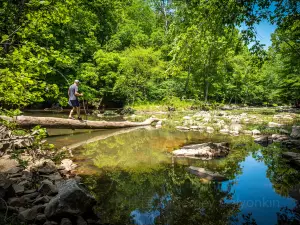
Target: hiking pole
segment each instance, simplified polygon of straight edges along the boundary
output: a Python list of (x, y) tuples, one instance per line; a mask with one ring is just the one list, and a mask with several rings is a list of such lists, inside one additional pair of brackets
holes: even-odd
[(87, 121), (87, 114), (85, 106), (85, 102), (83, 98), (83, 105), (85, 113), (86, 119)]

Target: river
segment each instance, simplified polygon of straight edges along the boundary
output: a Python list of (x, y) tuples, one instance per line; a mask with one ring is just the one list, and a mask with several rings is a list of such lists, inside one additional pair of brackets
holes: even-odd
[[(103, 223), (112, 224), (136, 224), (140, 225), (153, 224), (282, 224), (299, 219), (299, 194), (292, 198), (290, 193), (297, 184), (300, 177), (300, 172), (290, 167), (281, 157), (281, 147), (277, 142), (265, 148), (253, 142), (252, 137), (201, 133), (197, 131), (184, 132), (166, 128), (159, 129), (151, 128), (137, 128), (124, 130), (76, 131), (48, 130), (52, 136), (47, 140), (58, 147), (67, 146), (72, 146), (75, 161), (78, 166), (77, 171), (82, 177), (85, 184), (98, 200), (97, 211), (101, 216)], [(171, 152), (187, 144), (225, 141), (230, 143), (230, 153), (226, 158), (208, 161), (204, 160), (172, 157)], [(219, 172), (226, 176), (229, 180), (221, 183), (211, 182), (201, 179), (187, 171), (187, 166), (196, 166)]]

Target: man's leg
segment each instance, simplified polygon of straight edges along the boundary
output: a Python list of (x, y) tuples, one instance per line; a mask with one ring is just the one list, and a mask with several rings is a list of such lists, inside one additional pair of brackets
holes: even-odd
[(75, 107), (73, 107), (70, 112), (69, 117), (70, 118), (72, 118), (73, 110), (74, 112)]

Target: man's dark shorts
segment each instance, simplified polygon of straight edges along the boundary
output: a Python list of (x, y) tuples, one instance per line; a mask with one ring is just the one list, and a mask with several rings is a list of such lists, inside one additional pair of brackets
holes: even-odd
[(77, 100), (69, 100), (69, 105), (73, 107), (79, 107), (79, 101)]

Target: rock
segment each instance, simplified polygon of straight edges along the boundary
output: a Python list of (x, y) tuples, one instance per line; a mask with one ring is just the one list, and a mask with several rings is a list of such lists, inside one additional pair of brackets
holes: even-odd
[(207, 127), (206, 130), (207, 133), (213, 133), (214, 132), (214, 128), (210, 127)]
[(198, 130), (200, 128), (197, 126), (190, 126), (190, 129), (193, 130)]
[(9, 198), (7, 202), (8, 205), (11, 206), (16, 207), (20, 207), (24, 205), (25, 203), (24, 198), (12, 197), (14, 198)]
[(39, 165), (38, 171), (39, 173), (44, 174), (50, 174), (56, 172), (56, 167), (54, 163), (55, 162), (49, 161), (44, 162), (40, 167)]
[(59, 175), (61, 174), (57, 172), (49, 175), (42, 175), (42, 177), (46, 178), (52, 181), (57, 181), (62, 179), (61, 175)]
[(220, 116), (226, 116), (228, 114), (224, 111), (219, 111), (217, 115)]
[(281, 128), (279, 131), (281, 134), (289, 134), (289, 131)]
[(11, 137), (11, 132), (6, 126), (2, 125), (0, 125), (0, 139), (6, 139)]
[(236, 131), (238, 134), (241, 129), (242, 131), (242, 125), (240, 124), (231, 124), (230, 126), (230, 130), (235, 131)]
[(76, 225), (88, 225), (88, 223), (80, 216), (78, 216), (76, 221)]
[(190, 120), (192, 118), (189, 116), (184, 116), (183, 119), (186, 120)]
[(227, 129), (222, 129), (221, 128), (220, 133), (229, 133), (229, 130)]
[(203, 179), (211, 181), (219, 181), (219, 182), (228, 180), (227, 178), (216, 172), (213, 172), (208, 170), (204, 168), (194, 167), (195, 166), (190, 166), (188, 169), (190, 173), (194, 174)]
[(48, 203), (50, 200), (51, 199), (47, 196), (42, 196), (44, 197), (39, 197), (32, 203), (35, 205), (46, 203)]
[(268, 136), (260, 136), (262, 137), (255, 138), (254, 141), (255, 143), (259, 144), (264, 147), (266, 147), (273, 142), (271, 137), (270, 139)]
[(15, 140), (13, 144), (16, 149), (20, 149), (32, 146), (33, 140), (30, 138), (26, 138), (28, 139), (19, 139)]
[(252, 131), (252, 135), (260, 135), (261, 133), (259, 130), (255, 129), (253, 130)]
[(29, 222), (34, 221), (38, 213), (37, 207), (32, 207), (34, 208), (27, 209), (19, 213), (18, 218), (20, 220), (24, 222)]
[(22, 196), (22, 198), (24, 198), (28, 200), (28, 201), (32, 201), (33, 203), (34, 199), (40, 194), (38, 192), (34, 192), (34, 193), (27, 194)]
[(283, 155), (282, 156), (287, 159), (288, 159), (290, 163), (296, 165), (298, 167), (300, 167), (300, 153), (290, 152), (285, 152), (281, 154)]
[(72, 225), (72, 224), (71, 220), (67, 218), (63, 218), (60, 223), (60, 225)]
[(181, 130), (190, 130), (190, 128), (182, 126), (176, 126), (176, 129)]
[(300, 139), (300, 126), (293, 126), (292, 128), (292, 132), (290, 136), (293, 138), (298, 139)]
[(14, 167), (10, 169), (5, 173), (11, 174), (15, 174), (18, 173), (22, 171), (22, 168), (20, 167)]
[(252, 135), (254, 133), (252, 131), (248, 130), (243, 130), (242, 133), (246, 135)]
[(38, 214), (36, 217), (36, 221), (40, 224), (44, 223), (46, 220), (46, 216), (43, 214)]
[(43, 195), (50, 195), (55, 194), (57, 193), (57, 189), (55, 185), (52, 185), (54, 184), (50, 181), (48, 180), (43, 180), (41, 183), (41, 185), (39, 189), (38, 188), (39, 193), (41, 193)]
[(23, 185), (13, 184), (12, 187), (14, 191), (14, 193), (18, 195), (23, 193), (24, 191), (24, 186)]
[(23, 181), (22, 181), (18, 184), (23, 186), (25, 187), (28, 187), (30, 185), (29, 181), (25, 180)]
[(90, 211), (96, 202), (94, 196), (90, 195), (86, 188), (82, 185), (78, 183), (73, 179), (72, 179), (61, 182), (58, 186), (58, 194), (53, 198), (51, 200), (46, 207), (45, 214), (47, 218), (51, 218), (69, 216), (77, 216), (85, 213), (86, 212)]
[(29, 190), (24, 191), (24, 194), (31, 194), (37, 191), (35, 189), (31, 189)]
[(75, 169), (76, 167), (76, 166), (73, 162), (72, 160), (68, 159), (63, 159), (61, 162), (61, 166), (62, 166), (66, 169), (64, 170), (70, 171)]
[(237, 131), (232, 130), (228, 132), (231, 133), (229, 134), (236, 136), (240, 135), (239, 134), (239, 132)]
[(1, 143), (0, 144), (0, 153), (1, 151), (4, 152), (11, 147), (11, 143), (7, 142), (3, 142)]
[(47, 221), (42, 225), (58, 225), (58, 223), (54, 221)]
[(205, 144), (201, 144), (189, 145), (177, 150), (173, 151), (173, 155), (177, 156), (178, 157), (201, 157), (205, 159), (210, 159), (218, 157), (222, 157), (226, 156), (229, 152), (229, 144), (227, 143), (203, 143)]
[(223, 110), (232, 110), (233, 108), (232, 107), (228, 105), (225, 105), (220, 108)]
[(281, 142), (285, 140), (288, 140), (290, 138), (286, 135), (274, 134), (273, 133), (271, 137), (274, 143), (275, 142)]
[(277, 127), (281, 127), (284, 125), (277, 123), (273, 122), (269, 122), (268, 125), (268, 127), (273, 128)]

